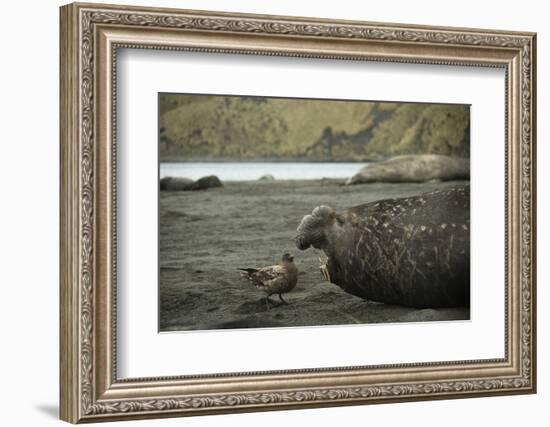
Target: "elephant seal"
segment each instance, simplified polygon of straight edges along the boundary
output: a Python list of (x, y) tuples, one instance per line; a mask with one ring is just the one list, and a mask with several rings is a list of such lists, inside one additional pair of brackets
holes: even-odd
[(262, 176), (257, 180), (262, 181), (275, 181), (275, 177), (274, 176), (270, 174), (267, 174)]
[(160, 180), (160, 190), (167, 191), (185, 191), (189, 190), (191, 186), (194, 182), (192, 179), (179, 177), (165, 177)]
[(189, 191), (202, 190), (210, 188), (222, 187), (223, 185), (220, 179), (214, 175), (199, 178), (196, 182), (191, 179), (179, 177), (165, 177), (160, 180), (160, 190), (167, 191)]
[(191, 190), (201, 190), (210, 188), (223, 187), (223, 185), (221, 181), (217, 176), (213, 175), (209, 175), (201, 178), (196, 181), (195, 182), (192, 186)]
[(336, 212), (329, 206), (319, 206), (303, 218), (297, 230), (296, 245), (302, 251), (312, 246), (321, 250), (328, 256), (321, 268), (327, 279), (349, 293), (369, 300), (418, 308), (455, 307), (469, 306), (470, 290), (470, 208), (470, 193), (469, 184), (404, 198), (382, 200), (353, 207), (343, 212)]
[(452, 157), (443, 155), (429, 154), (423, 154), (421, 155), (404, 155), (390, 158), (384, 161), (373, 163), (364, 167), (356, 174), (347, 180), (346, 185), (379, 182), (423, 182), (433, 180), (448, 180), (469, 179), (470, 175), (470, 163), (468, 158)]

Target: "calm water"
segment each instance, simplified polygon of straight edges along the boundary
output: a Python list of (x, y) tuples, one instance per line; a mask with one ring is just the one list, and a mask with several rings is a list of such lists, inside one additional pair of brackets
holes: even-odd
[(167, 176), (176, 177), (184, 177), (194, 179), (209, 175), (216, 175), (223, 181), (245, 181), (256, 180), (265, 175), (270, 175), (279, 180), (291, 179), (302, 180), (328, 178), (349, 178), (365, 165), (364, 163), (338, 163), (334, 162), (318, 163), (291, 163), (249, 162), (226, 162), (222, 163), (208, 162), (188, 162), (184, 163), (160, 163), (160, 179)]

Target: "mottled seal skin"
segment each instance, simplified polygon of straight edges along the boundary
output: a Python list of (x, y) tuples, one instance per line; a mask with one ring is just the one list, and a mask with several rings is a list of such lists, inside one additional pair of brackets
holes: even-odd
[(330, 281), (349, 293), (370, 300), (419, 308), (456, 307), (469, 306), (470, 292), (470, 194), (469, 185), (465, 185), (405, 198), (383, 200), (357, 206), (340, 213), (327, 206), (321, 206), (314, 209), (311, 215), (305, 216), (297, 229), (296, 246), (303, 251), (311, 246), (323, 250), (328, 258), (326, 267), (330, 277)]
[(450, 180), (469, 179), (470, 175), (470, 164), (469, 159), (442, 155), (428, 154), (423, 154), (419, 155), (404, 155), (391, 158), (380, 162), (369, 164), (363, 168), (346, 182), (347, 185), (377, 182), (424, 182), (432, 180)]

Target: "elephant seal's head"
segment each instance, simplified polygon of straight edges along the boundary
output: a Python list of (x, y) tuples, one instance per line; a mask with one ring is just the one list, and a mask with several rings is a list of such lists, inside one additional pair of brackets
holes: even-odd
[(311, 246), (318, 249), (323, 249), (327, 247), (331, 238), (336, 236), (344, 223), (344, 218), (328, 206), (317, 206), (312, 212), (312, 214), (304, 216), (297, 229), (297, 234), (295, 238), (296, 246), (301, 250), (307, 249)]

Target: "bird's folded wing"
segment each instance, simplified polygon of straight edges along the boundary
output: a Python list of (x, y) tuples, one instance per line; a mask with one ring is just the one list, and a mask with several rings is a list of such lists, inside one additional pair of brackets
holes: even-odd
[(265, 267), (254, 273), (255, 279), (262, 282), (272, 281), (276, 279), (284, 277), (286, 272), (283, 266), (278, 265), (274, 265), (276, 266)]

